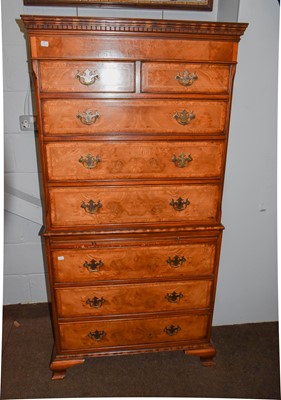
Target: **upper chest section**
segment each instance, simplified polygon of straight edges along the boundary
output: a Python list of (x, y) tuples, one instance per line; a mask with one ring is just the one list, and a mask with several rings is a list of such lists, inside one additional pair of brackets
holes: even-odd
[(246, 24), (228, 23), (202, 22), (158, 20), (107, 19), (88, 18), (29, 16), (22, 16), (30, 36), (32, 57), (42, 59), (88, 59), (111, 60), (169, 60), (178, 61), (187, 60), (191, 62), (222, 62), (231, 63), (236, 61), (238, 40), (246, 27)]

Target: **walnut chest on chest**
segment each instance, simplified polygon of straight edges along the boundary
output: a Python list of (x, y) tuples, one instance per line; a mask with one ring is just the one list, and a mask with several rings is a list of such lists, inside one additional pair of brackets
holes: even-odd
[(93, 18), (32, 16), (26, 15), (22, 18), (29, 34), (32, 66), (36, 87), (37, 107), (44, 194), (44, 235), (49, 275), (55, 345), (51, 366), (54, 379), (63, 379), (67, 368), (84, 362), (86, 357), (158, 351), (183, 350), (187, 354), (198, 355), (204, 365), (211, 365), (216, 351), (210, 339), (222, 233), (221, 207), (233, 82), (236, 67), (238, 44), (247, 24), (156, 20), (106, 19)]

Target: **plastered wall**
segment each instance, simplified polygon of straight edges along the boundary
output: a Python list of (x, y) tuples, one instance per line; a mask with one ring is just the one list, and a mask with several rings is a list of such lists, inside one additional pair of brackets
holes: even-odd
[(277, 320), (278, 307), (276, 238), (276, 179), (277, 163), (276, 159), (277, 143), (277, 91), (279, 6), (277, 0), (240, 0), (238, 19), (249, 23), (248, 28), (240, 43), (237, 71), (233, 96), (228, 155), (227, 162), (222, 220), (225, 227), (218, 285), (216, 306), (214, 324), (226, 324)]
[[(36, 134), (32, 132), (20, 132), (19, 115), (34, 113), (31, 98), (32, 87), (28, 68), (26, 42), (19, 20), (21, 14), (112, 16), (123, 17), (236, 21), (251, 23), (241, 42), (239, 54), (239, 64), (235, 86), (224, 199), (223, 222), (226, 227), (224, 237), (214, 323), (218, 325), (246, 322), (277, 320), (276, 247), (276, 208), (275, 199), (276, 183), (276, 120), (278, 15), (279, 9), (277, 0), (235, 0), (235, 7), (233, 0), (214, 0), (214, 12), (192, 12), (153, 10), (114, 9), (35, 7), (23, 7), (23, 0), (2, 0), (4, 95), (5, 204), (4, 269), (4, 304), (44, 302), (48, 300), (45, 270), (39, 233), (42, 222), (39, 182), (40, 172), (37, 165), (36, 148)], [(267, 71), (266, 85), (260, 78), (262, 71)], [(261, 110), (266, 110), (266, 120), (259, 117)], [(266, 57), (259, 57), (265, 51)]]

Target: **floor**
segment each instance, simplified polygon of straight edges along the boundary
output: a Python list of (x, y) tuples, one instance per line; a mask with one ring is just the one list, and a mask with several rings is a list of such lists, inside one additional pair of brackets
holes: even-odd
[(182, 352), (154, 353), (126, 356), (95, 358), (87, 359), (84, 364), (69, 369), (65, 379), (61, 381), (52, 381), (49, 365), (53, 344), (52, 329), (48, 304), (41, 304), (5, 306), (3, 314), (2, 392), (1, 399), (111, 397), (185, 397), (279, 399), (280, 395), (278, 324), (274, 322), (268, 323), (213, 327), (213, 340), (218, 352), (215, 367), (202, 367), (197, 357), (187, 356)]

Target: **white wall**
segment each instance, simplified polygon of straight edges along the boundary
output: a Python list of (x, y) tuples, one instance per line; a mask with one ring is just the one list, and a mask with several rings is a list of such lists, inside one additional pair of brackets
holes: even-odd
[(231, 22), (236, 22), (238, 21), (239, 9), (240, 0), (218, 0), (218, 4), (217, 21), (224, 22), (222, 21)]
[(223, 207), (222, 221), (226, 228), (224, 233), (214, 324), (226, 324), (277, 320), (277, 277), (276, 234), (276, 181), (277, 159), (276, 153), (277, 139), (277, 85), (279, 8), (277, 0), (241, 0), (239, 10), (239, 22), (248, 22), (249, 26), (240, 43), (238, 62), (233, 99)]
[[(240, 43), (239, 62), (234, 96), (224, 200), (223, 219), (226, 229), (224, 236), (215, 317), (215, 325), (245, 322), (254, 322), (277, 319), (276, 254), (276, 209), (275, 200), (276, 158), (276, 105), (278, 5), (276, 0), (240, 0), (239, 21), (251, 23)], [(47, 301), (46, 278), (43, 264), (40, 238), (38, 234), (41, 227), (40, 197), (34, 133), (22, 133), (19, 128), (19, 115), (33, 112), (29, 103), (30, 83), (28, 69), (25, 38), (16, 21), (22, 13), (31, 14), (117, 16), (147, 18), (216, 20), (224, 18), (231, 21), (237, 18), (237, 0), (235, 8), (228, 0), (215, 0), (213, 12), (186, 12), (154, 10), (74, 8), (24, 7), (22, 0), (2, 0), (4, 85), (5, 189), (6, 193), (5, 232), (4, 304), (22, 303)], [(267, 208), (262, 213), (259, 208)]]

